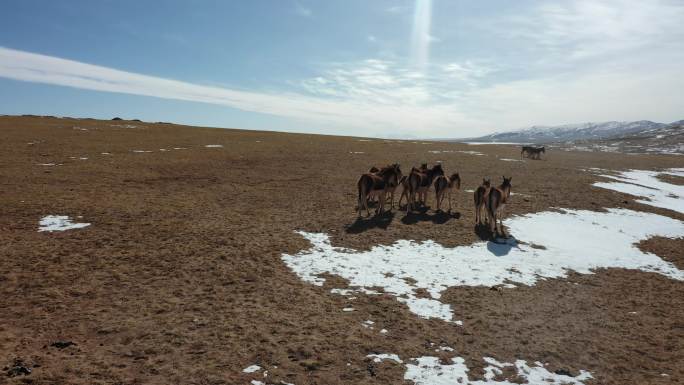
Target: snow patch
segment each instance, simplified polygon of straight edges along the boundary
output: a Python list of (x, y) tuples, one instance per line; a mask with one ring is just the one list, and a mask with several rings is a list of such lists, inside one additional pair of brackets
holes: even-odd
[(243, 369), (243, 373), (253, 373), (261, 370), (262, 369), (259, 365), (253, 364), (255, 365), (248, 366), (247, 368)]
[(414, 359), (418, 363), (406, 365), (407, 369), (404, 376), (405, 380), (413, 381), (417, 385), (445, 385), (449, 384), (474, 385), (513, 385), (508, 381), (494, 381), (495, 375), (502, 374), (502, 367), (514, 367), (518, 376), (526, 380), (528, 384), (567, 385), (583, 385), (585, 381), (593, 378), (589, 372), (583, 371), (576, 377), (549, 372), (541, 363), (537, 362), (533, 366), (529, 366), (525, 360), (517, 360), (515, 364), (499, 362), (491, 358), (483, 358), (489, 365), (485, 367), (485, 381), (468, 379), (468, 369), (463, 358), (455, 357), (451, 359), (452, 364), (441, 364), (439, 357), (424, 356)]
[(208, 148), (223, 148), (223, 145), (217, 144), (208, 144), (210, 145), (206, 145), (203, 147)]
[(68, 216), (53, 215), (49, 215), (42, 218), (39, 223), (39, 232), (45, 232), (62, 231), (81, 228), (87, 227), (91, 223), (73, 223)]
[(657, 178), (657, 175), (664, 174), (684, 177), (684, 168), (676, 168), (663, 171), (632, 170), (619, 173), (616, 175), (600, 175), (603, 177), (615, 180), (618, 182), (597, 182), (593, 184), (594, 186), (644, 198), (636, 200), (636, 202), (656, 207), (664, 208), (679, 212), (684, 214), (684, 186), (676, 185), (664, 182)]
[(515, 159), (505, 158), (500, 158), (499, 160), (503, 161), (514, 162), (524, 162), (524, 160)]
[(460, 142), (469, 145), (514, 145), (519, 146), (529, 144), (531, 143), (513, 142)]
[(397, 363), (403, 363), (403, 362), (399, 357), (398, 355), (394, 354), (370, 354), (365, 357), (369, 358), (373, 358), (373, 362), (374, 362), (378, 363), (383, 361), (384, 360), (391, 360), (396, 362)]
[[(293, 255), (285, 254), (281, 256), (286, 265), (303, 280), (321, 287), (326, 280), (319, 275), (326, 273), (338, 275), (349, 281), (349, 289), (362, 292), (380, 286), (385, 293), (395, 296), (398, 301), (406, 304), (411, 312), (423, 318), (437, 318), (454, 323), (451, 306), (440, 301), (441, 293), (449, 287), (462, 286), (492, 286), (508, 284), (533, 285), (540, 279), (566, 277), (569, 270), (588, 275), (598, 268), (624, 268), (658, 273), (673, 279), (684, 281), (684, 272), (654, 254), (642, 252), (634, 244), (654, 236), (675, 237), (684, 236), (684, 223), (668, 217), (623, 209), (609, 209), (604, 213), (582, 210), (566, 210), (562, 212), (543, 212), (509, 218), (504, 222), (510, 232), (526, 243), (518, 243), (514, 238), (502, 243), (478, 242), (471, 245), (448, 248), (433, 241), (419, 242), (400, 240), (389, 246), (375, 246), (369, 251), (360, 252), (355, 250), (332, 246), (328, 234), (297, 232), (311, 243), (312, 247)], [(418, 297), (417, 289), (425, 289), (430, 298)]]

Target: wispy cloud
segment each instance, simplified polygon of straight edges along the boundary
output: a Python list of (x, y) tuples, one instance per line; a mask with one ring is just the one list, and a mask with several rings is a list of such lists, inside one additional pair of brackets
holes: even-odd
[(317, 95), (292, 92), (269, 93), (248, 91), (208, 86), (140, 74), (43, 55), (9, 49), (0, 47), (0, 77), (24, 81), (58, 85), (91, 90), (139, 95), (221, 105), (243, 110), (297, 119), (318, 125), (321, 132), (340, 132), (343, 127), (348, 134), (368, 133), (368, 129), (379, 135), (399, 126), (416, 128), (440, 125), (440, 120), (444, 118), (440, 110), (402, 104), (398, 106), (388, 99), (381, 105), (372, 105), (362, 89), (392, 84), (395, 80), (382, 74), (384, 63), (372, 61), (370, 68), (360, 69), (358, 74), (365, 74), (364, 81), (358, 88), (361, 93), (355, 97), (346, 91), (336, 98), (321, 97)]
[(410, 9), (411, 8), (407, 6), (397, 5), (396, 6), (392, 6), (387, 8), (386, 11), (390, 13), (401, 13), (408, 12)]
[(296, 13), (301, 16), (307, 17), (311, 17), (313, 15), (313, 11), (309, 8), (304, 6), (304, 5), (297, 1), (295, 3), (295, 13)]
[(631, 53), (642, 50), (642, 54), (649, 53), (654, 49), (661, 49), (669, 42), (679, 46), (684, 38), (684, 30), (680, 21), (684, 18), (684, 5), (681, 1), (653, 0), (635, 2), (628, 0), (579, 0), (571, 2), (543, 2), (525, 12), (504, 15), (481, 21), (502, 38), (518, 46), (521, 41), (525, 43), (526, 50), (531, 54), (536, 53), (538, 60), (545, 64), (554, 60), (585, 60)]
[(416, 0), (414, 12), (413, 29), (411, 39), (411, 54), (413, 63), (421, 70), (424, 70), (428, 63), (429, 56), (430, 44), (437, 39), (430, 35), (431, 31), (432, 13), (432, 0)]

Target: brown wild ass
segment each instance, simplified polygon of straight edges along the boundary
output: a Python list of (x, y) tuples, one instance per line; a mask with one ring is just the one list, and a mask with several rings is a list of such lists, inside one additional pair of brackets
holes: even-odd
[[(486, 205), (491, 187), (490, 180), (483, 178), (482, 185), (477, 188), (474, 192), (475, 212), (475, 220), (477, 225), (482, 224), (482, 215)], [(487, 215), (485, 211), (485, 220), (487, 219)]]
[[(398, 207), (400, 208), (401, 207), (401, 203), (404, 197), (406, 197), (408, 203), (409, 194), (409, 190), (410, 190), (408, 182), (408, 175), (404, 176), (403, 175), (401, 179), (400, 179), (399, 183), (402, 187), (402, 192), (400, 198), (398, 202)], [(411, 171), (416, 170), (423, 171), (427, 170), (427, 163), (422, 163), (419, 169), (414, 168), (413, 166)]]
[(377, 173), (366, 173), (361, 176), (357, 183), (358, 193), (358, 215), (361, 216), (361, 209), (365, 208), (369, 216), (368, 200), (372, 198), (378, 198), (379, 206), (376, 210), (378, 214), (383, 212), (385, 200), (387, 192), (396, 188), (398, 182), (402, 175), (400, 168), (398, 164), (394, 164), (381, 168)]
[(418, 194), (418, 200), (423, 202), (424, 205), (427, 200), (427, 193), (435, 178), (436, 177), (445, 174), (440, 163), (431, 168), (427, 168), (424, 170), (413, 168), (408, 178), (409, 192), (409, 196), (406, 209), (407, 215), (416, 201), (416, 194)]
[(540, 160), (541, 153), (545, 153), (545, 147), (523, 146), (521, 152), (521, 160), (523, 157), (523, 155), (525, 155), (529, 158), (535, 160)]
[[(387, 192), (390, 196), (390, 208), (393, 208), (394, 194), (395, 191), (399, 184), (403, 183), (402, 182), (406, 177), (402, 175), (400, 169), (399, 172), (399, 177), (401, 178), (397, 184), (388, 188)], [(371, 173), (375, 174), (379, 172), (380, 168), (373, 166), (369, 169), (369, 173)]]
[(445, 197), (445, 195), (448, 196), (449, 206), (449, 211), (450, 213), (452, 208), (451, 201), (451, 194), (453, 189), (460, 190), (461, 181), (460, 177), (458, 173), (454, 173), (449, 177), (442, 175), (436, 177), (434, 184), (436, 197), (437, 211), (441, 211), (441, 204)]
[(504, 176), (503, 179), (503, 183), (499, 186), (495, 188), (491, 188), (489, 194), (487, 201), (486, 199), (490, 229), (494, 235), (498, 235), (499, 234), (497, 226), (497, 218), (499, 219), (501, 234), (505, 236), (502, 220), (503, 218), (505, 205), (506, 205), (510, 196), (512, 186), (511, 183), (512, 177), (508, 178)]

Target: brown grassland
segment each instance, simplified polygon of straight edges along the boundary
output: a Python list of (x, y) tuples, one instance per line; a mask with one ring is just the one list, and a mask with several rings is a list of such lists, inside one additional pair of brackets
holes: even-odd
[[(473, 195), (463, 190), (476, 188), (484, 175), (498, 185), (502, 175), (511, 176), (514, 193), (506, 215), (532, 213), (556, 207), (598, 210), (617, 206), (684, 219), (682, 214), (636, 203), (631, 196), (590, 186), (601, 178), (582, 169), (597, 167), (614, 170), (682, 167), (684, 160), (677, 156), (548, 151), (541, 161), (507, 162), (498, 158), (520, 159), (518, 146), (473, 145), (420, 141), (361, 141), (357, 138), (204, 128), (125, 121), (0, 116), (0, 368), (20, 358), (33, 369), (31, 375), (10, 377), (0, 372), (0, 384), (248, 384), (253, 378), (273, 384), (403, 384), (404, 367), (388, 361), (373, 363), (366, 354), (390, 352), (409, 358), (435, 353), (430, 344), (448, 343), (456, 352), (441, 352), (442, 357), (464, 356), (474, 379), (482, 376), (483, 355), (509, 362), (519, 359), (548, 362), (550, 370), (591, 371), (594, 384), (684, 384), (684, 283), (651, 273), (618, 269), (599, 270), (595, 274), (545, 280), (534, 286), (500, 291), (484, 287), (457, 287), (446, 290), (442, 298), (463, 315), (464, 327), (418, 317), (391, 296), (358, 296), (355, 301), (329, 292), (332, 283), (344, 287), (340, 278), (332, 277), (319, 288), (302, 281), (280, 260), (281, 253), (295, 253), (310, 246), (295, 230), (330, 233), (334, 245), (364, 249), (402, 239), (433, 240), (446, 246), (465, 245), (481, 240), (474, 228)], [(356, 179), (371, 166), (398, 162), (406, 174), (412, 165), (442, 161), (447, 174), (458, 171), (463, 181), (452, 214), (392, 212), (376, 219), (356, 220)], [(653, 238), (638, 245), (684, 269), (684, 239)], [(51, 214), (67, 215), (92, 224), (88, 228), (51, 233), (37, 231), (39, 218)], [(243, 373), (241, 369), (256, 363), (268, 370), (268, 375)], [(61, 350), (50, 345), (59, 339), (76, 343)], [(375, 331), (362, 327), (363, 320), (376, 319)], [(457, 152), (431, 153), (446, 150), (483, 152), (482, 156)], [(353, 302), (354, 312), (340, 311)], [(434, 205), (433, 190), (428, 203)]]

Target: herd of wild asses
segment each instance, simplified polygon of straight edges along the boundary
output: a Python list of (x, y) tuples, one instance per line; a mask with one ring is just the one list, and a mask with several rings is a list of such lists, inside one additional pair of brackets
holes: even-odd
[[(371, 167), (369, 171), (363, 174), (357, 182), (358, 194), (358, 216), (361, 217), (361, 213), (364, 208), (370, 217), (369, 202), (377, 200), (376, 214), (383, 214), (387, 198), (390, 200), (390, 212), (394, 205), (394, 192), (401, 185), (402, 191), (397, 205), (401, 208), (401, 202), (406, 199), (406, 211), (407, 215), (419, 204), (425, 206), (429, 189), (434, 185), (436, 209), (440, 213), (444, 199), (448, 199), (449, 213), (452, 207), (451, 196), (453, 190), (461, 190), (461, 179), (458, 173), (454, 173), (449, 176), (446, 175), (441, 164), (437, 164), (431, 167), (426, 164), (412, 168), (408, 175), (403, 175), (398, 163), (381, 167)], [(491, 232), (496, 235), (505, 235), (502, 222), (504, 209), (509, 199), (512, 187), (511, 183), (512, 177), (503, 177), (503, 182), (499, 186), (493, 187), (489, 179), (484, 178), (481, 185), (474, 190), (475, 220), (477, 225), (482, 225), (484, 212), (484, 221), (489, 224)], [(525, 155), (530, 158), (538, 160), (545, 151), (545, 147), (522, 146), (521, 157)]]
[[(396, 163), (379, 168), (374, 166), (360, 177), (357, 183), (358, 191), (358, 216), (360, 217), (363, 208), (370, 216), (369, 201), (377, 200), (376, 214), (383, 214), (388, 195), (390, 202), (390, 211), (394, 206), (394, 192), (401, 185), (402, 192), (397, 205), (401, 207), (402, 200), (406, 199), (406, 210), (407, 216), (418, 204), (425, 205), (429, 189), (434, 186), (435, 192), (436, 210), (440, 211), (444, 199), (448, 198), (449, 210), (451, 212), (451, 194), (453, 190), (459, 190), (461, 186), (461, 179), (458, 173), (446, 176), (441, 163), (430, 167), (426, 164), (412, 168), (408, 175), (403, 175), (400, 166)], [(474, 192), (474, 199), (476, 211), (476, 224), (482, 224), (482, 217), (481, 213), (484, 209), (486, 213), (485, 221), (489, 223), (492, 233), (499, 234), (499, 228), (503, 232), (502, 218), (503, 210), (509, 199), (512, 187), (511, 183), (512, 177), (503, 177), (503, 183), (497, 187), (492, 187), (489, 179), (483, 179), (483, 183)], [(500, 223), (497, 227), (497, 218)]]

